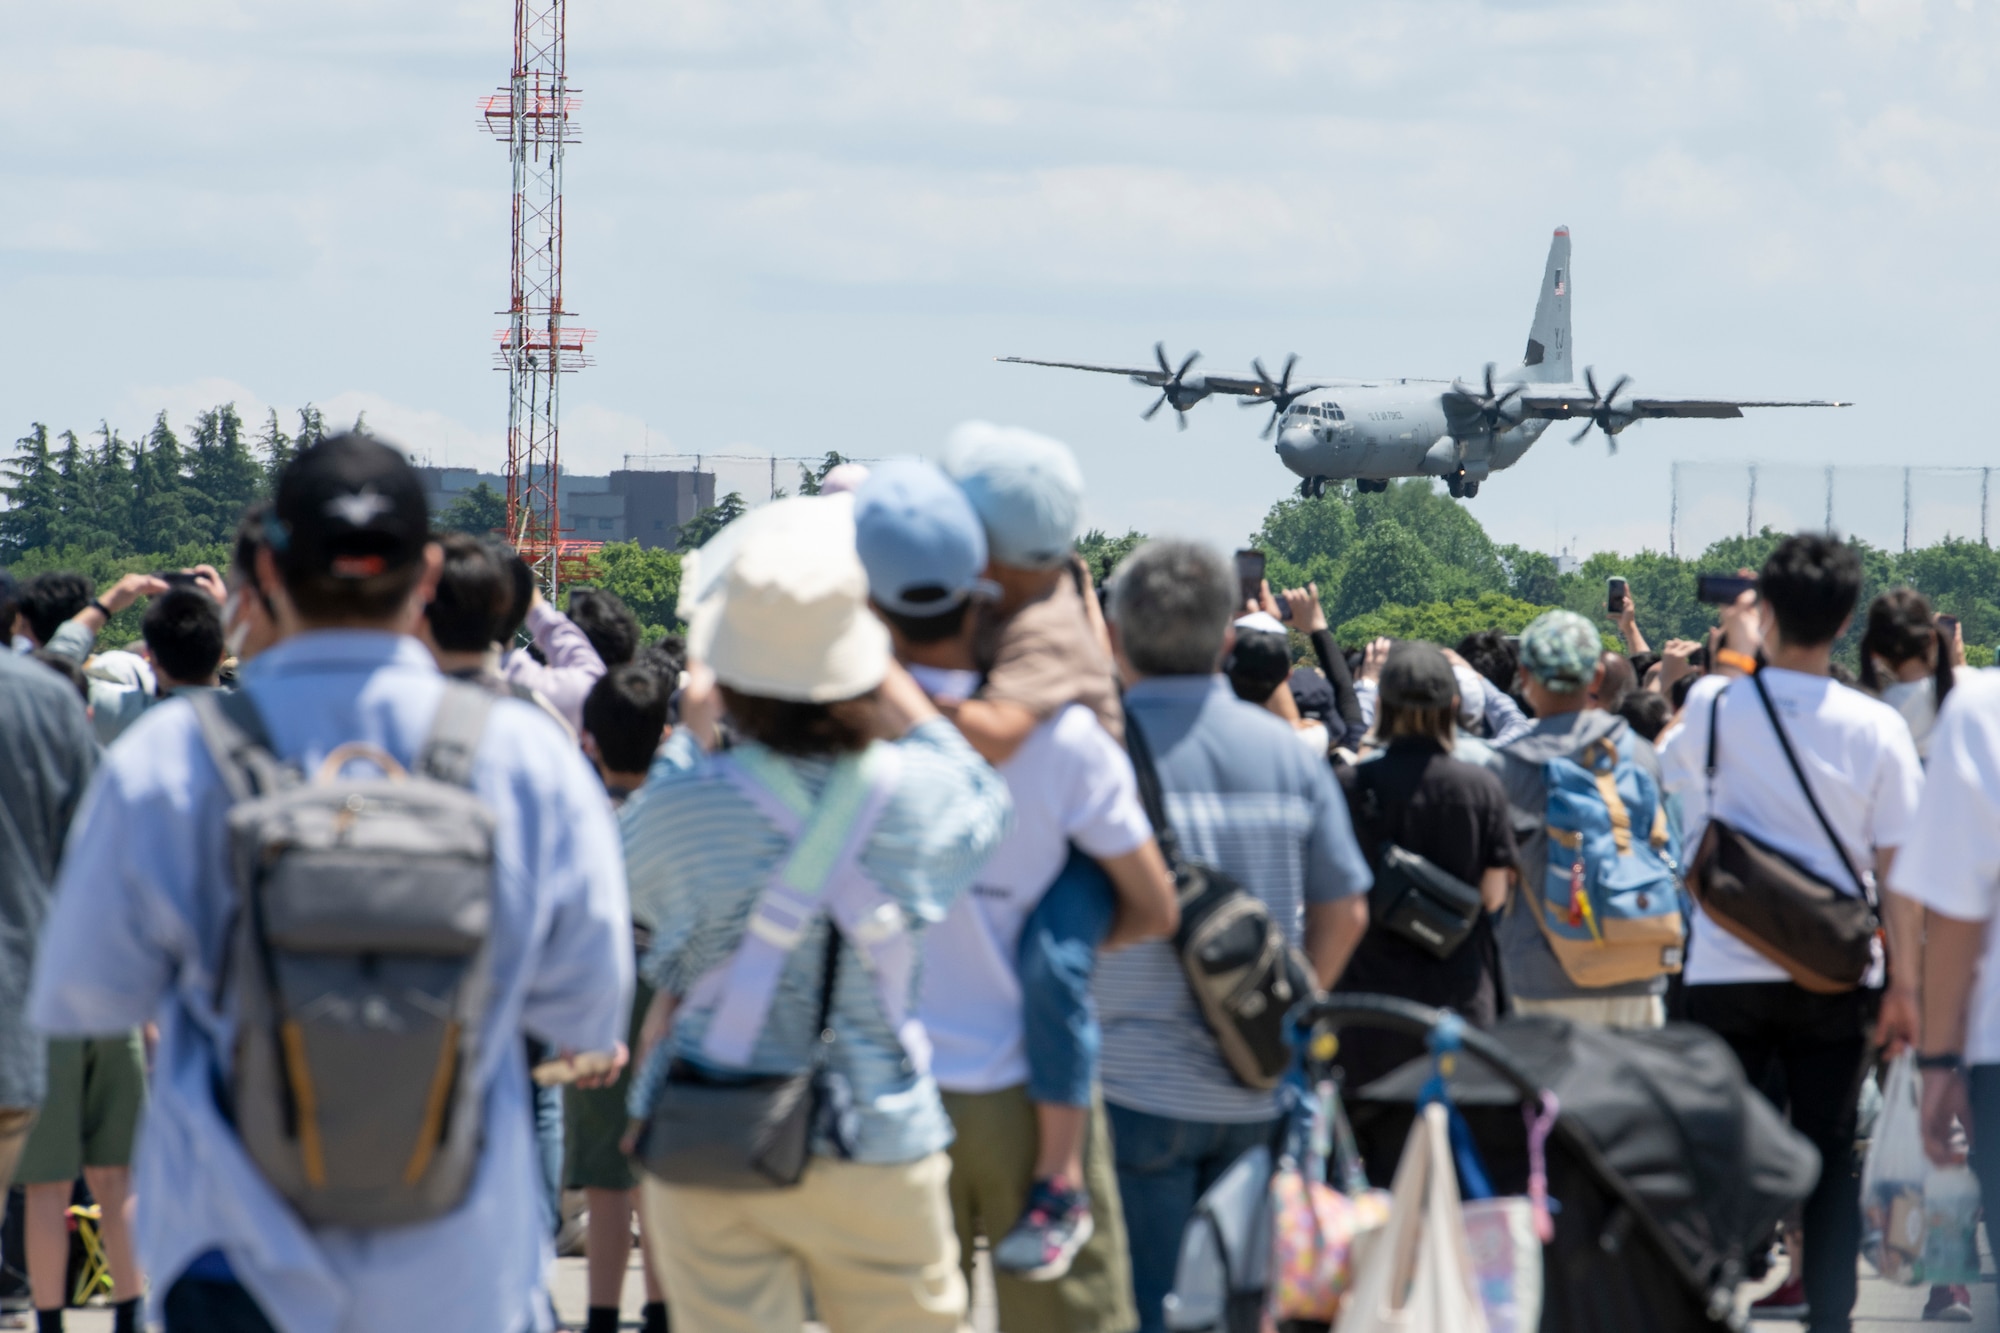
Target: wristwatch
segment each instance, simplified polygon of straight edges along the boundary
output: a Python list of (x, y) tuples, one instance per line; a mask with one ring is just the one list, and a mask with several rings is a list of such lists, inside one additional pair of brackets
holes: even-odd
[(1914, 1062), (1919, 1070), (1946, 1070), (1956, 1072), (1963, 1071), (1963, 1056), (1958, 1053), (1947, 1052), (1945, 1053), (1919, 1054)]

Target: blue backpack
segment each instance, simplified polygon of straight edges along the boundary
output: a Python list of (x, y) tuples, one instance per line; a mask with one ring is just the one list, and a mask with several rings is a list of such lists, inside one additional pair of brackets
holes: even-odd
[(1619, 751), (1616, 735), (1592, 741), (1572, 757), (1547, 760), (1543, 770), (1545, 783), (1546, 867), (1540, 894), (1523, 894), (1565, 974), (1579, 987), (1596, 988), (1642, 981), (1681, 969), (1686, 933), (1679, 879), (1679, 846), (1656, 778)]

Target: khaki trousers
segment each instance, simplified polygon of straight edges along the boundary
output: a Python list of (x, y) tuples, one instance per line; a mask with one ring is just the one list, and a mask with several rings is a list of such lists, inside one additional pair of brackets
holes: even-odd
[(677, 1333), (797, 1333), (805, 1321), (804, 1288), (809, 1282), (818, 1317), (832, 1333), (958, 1333), (965, 1328), (967, 1298), (947, 1191), (950, 1161), (941, 1151), (908, 1165), (868, 1165), (814, 1157), (796, 1188), (736, 1193), (665, 1184), (647, 1175), (642, 1182), (642, 1207)]

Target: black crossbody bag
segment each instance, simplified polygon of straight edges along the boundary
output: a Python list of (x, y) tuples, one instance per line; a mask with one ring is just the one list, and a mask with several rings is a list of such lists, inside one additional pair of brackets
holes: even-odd
[(1420, 854), (1405, 849), (1388, 836), (1379, 789), (1369, 772), (1372, 763), (1357, 765), (1353, 778), (1361, 790), (1361, 810), (1379, 850), (1375, 881), (1369, 892), (1370, 922), (1440, 959), (1450, 958), (1471, 935), (1485, 908), (1479, 889), (1463, 881)]
[(1218, 868), (1184, 857), (1167, 816), (1157, 772), (1137, 717), (1127, 710), (1125, 732), (1141, 798), (1165, 861), (1174, 874), (1181, 919), (1171, 943), (1202, 1015), (1233, 1075), (1245, 1085), (1260, 1090), (1274, 1088), (1291, 1065), (1292, 1052), (1288, 1014), (1298, 1003), (1317, 994), (1316, 981), (1304, 954), (1288, 943), (1266, 904)]
[[(1872, 941), (1878, 929), (1877, 907), (1871, 891), (1817, 801), (1760, 674), (1750, 677), (1794, 776), (1820, 826), (1855, 885), (1858, 897), (1836, 888), (1787, 855), (1713, 816), (1686, 876), (1688, 889), (1712, 920), (1784, 970), (1797, 985), (1819, 994), (1839, 994), (1859, 987), (1873, 963)], [(1712, 703), (1706, 765), (1711, 813), (1717, 767), (1719, 707), (1725, 688)]]
[(731, 1191), (756, 1191), (796, 1187), (810, 1159), (813, 1134), (827, 1101), (825, 1071), (833, 1035), (829, 1026), (842, 936), (829, 917), (826, 955), (818, 1006), (818, 1042), (806, 1069), (783, 1075), (732, 1074), (709, 1071), (679, 1058), (672, 1060), (651, 1113), (642, 1127), (633, 1156), (645, 1172), (666, 1183)]

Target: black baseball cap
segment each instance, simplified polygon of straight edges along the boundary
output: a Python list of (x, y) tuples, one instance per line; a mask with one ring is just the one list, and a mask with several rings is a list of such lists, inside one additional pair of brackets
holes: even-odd
[(1449, 709), (1457, 695), (1456, 679), (1450, 664), (1439, 647), (1428, 642), (1399, 641), (1392, 648), (1383, 666), (1378, 687), (1382, 701), (1394, 707), (1420, 709)]
[(285, 574), (363, 580), (407, 567), (420, 560), (429, 537), (429, 516), (421, 483), (403, 454), (376, 439), (356, 432), (328, 437), (300, 452), (286, 467), (278, 481), (273, 508), (265, 523), (266, 539)]

